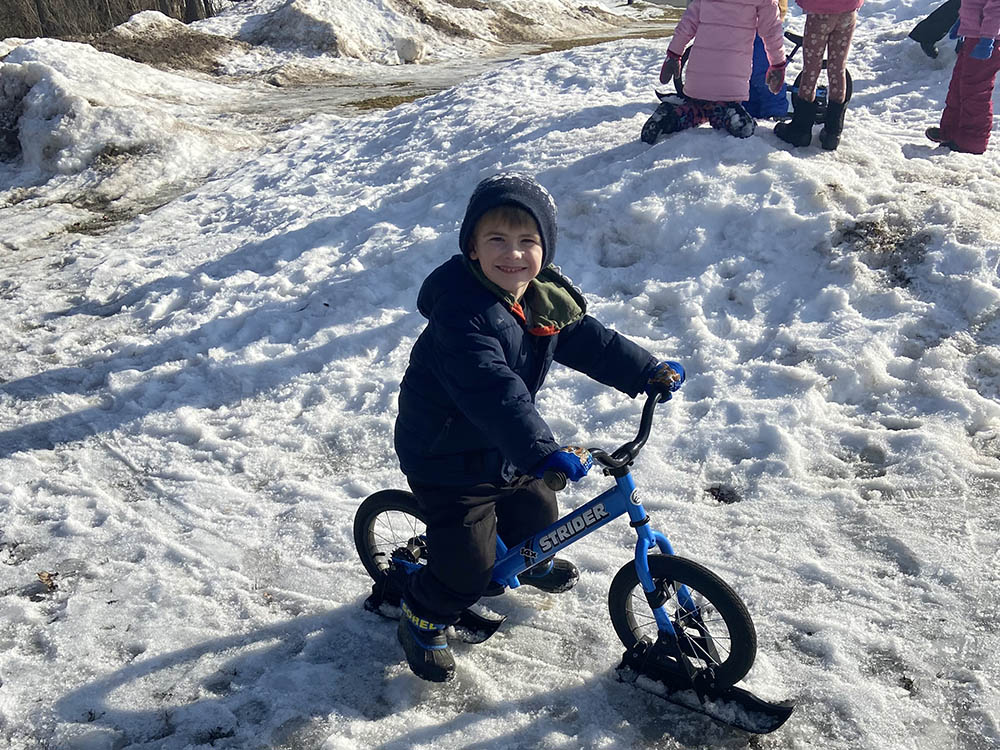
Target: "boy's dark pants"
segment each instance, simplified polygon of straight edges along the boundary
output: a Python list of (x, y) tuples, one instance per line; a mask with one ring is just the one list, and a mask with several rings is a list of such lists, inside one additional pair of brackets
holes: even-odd
[(460, 487), (430, 486), (410, 482), (410, 487), (426, 517), (428, 556), (428, 564), (408, 578), (404, 598), (417, 616), (437, 623), (450, 624), (456, 621), (461, 611), (478, 601), (489, 584), (495, 559), (497, 532), (506, 544), (517, 543), (554, 522), (558, 516), (556, 496), (539, 478), (521, 476), (508, 485), (486, 484)]

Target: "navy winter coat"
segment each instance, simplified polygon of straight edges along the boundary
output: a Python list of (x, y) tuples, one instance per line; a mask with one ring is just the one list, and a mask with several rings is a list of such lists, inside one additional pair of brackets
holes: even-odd
[(571, 322), (564, 326), (528, 313), (535, 326), (530, 333), (520, 307), (477, 273), (476, 264), (457, 254), (431, 273), (422, 285), (418, 298), (418, 310), (430, 321), (415, 344), (401, 385), (394, 443), (402, 470), (412, 482), (424, 484), (459, 486), (507, 482), (517, 473), (530, 474), (559, 444), (537, 411), (533, 400), (554, 360), (635, 397), (644, 388), (657, 361), (642, 348), (585, 314), (584, 298), (552, 266), (542, 271), (521, 300), (531, 308), (545, 309), (544, 297), (556, 297), (569, 305)]

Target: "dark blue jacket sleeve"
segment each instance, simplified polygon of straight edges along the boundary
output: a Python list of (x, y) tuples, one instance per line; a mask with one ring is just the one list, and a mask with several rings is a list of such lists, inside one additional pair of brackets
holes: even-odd
[(481, 330), (475, 319), (452, 321), (435, 319), (433, 349), (438, 358), (437, 369), (444, 389), (469, 421), (490, 438), (508, 460), (522, 472), (528, 473), (544, 458), (559, 447), (546, 423), (538, 413), (530, 393), (524, 382), (508, 365), (499, 341), (494, 333)]
[(620, 334), (607, 328), (591, 316), (586, 316), (560, 332), (554, 357), (557, 362), (583, 373), (597, 381), (615, 388), (633, 397), (642, 392), (657, 362), (649, 352)]

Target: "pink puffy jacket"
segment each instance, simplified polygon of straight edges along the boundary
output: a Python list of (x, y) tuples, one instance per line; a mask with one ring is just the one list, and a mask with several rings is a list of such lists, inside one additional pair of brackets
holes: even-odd
[(669, 52), (680, 55), (693, 37), (694, 43), (686, 66), (684, 94), (693, 98), (714, 101), (746, 101), (749, 97), (749, 87), (755, 35), (759, 34), (763, 40), (768, 60), (772, 65), (782, 65), (785, 60), (782, 29), (777, 0), (691, 0), (676, 29), (668, 48)]
[(962, 0), (959, 17), (960, 23), (958, 35), (966, 37), (974, 42), (980, 38), (989, 38), (1000, 39), (1000, 0)]

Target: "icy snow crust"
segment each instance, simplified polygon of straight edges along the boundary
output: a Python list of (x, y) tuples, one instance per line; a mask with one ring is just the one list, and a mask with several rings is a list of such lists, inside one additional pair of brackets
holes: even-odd
[[(390, 446), (397, 391), (412, 343), (424, 326), (414, 303), (423, 276), (453, 253), (465, 203), (476, 181), (504, 168), (533, 171), (559, 202), (558, 262), (587, 293), (592, 313), (656, 353), (685, 363), (689, 383), (662, 409), (635, 472), (647, 509), (680, 553), (712, 568), (740, 592), (757, 624), (760, 656), (744, 685), (767, 698), (799, 701), (791, 721), (759, 747), (838, 750), (901, 748), (997, 748), (1000, 435), (999, 145), (982, 157), (946, 153), (921, 138), (942, 107), (953, 51), (931, 64), (905, 35), (921, 8), (885, 1), (865, 4), (851, 60), (857, 87), (839, 151), (786, 150), (765, 124), (746, 142), (700, 127), (648, 147), (638, 141), (664, 44), (633, 40), (529, 58), (414, 103), (357, 118), (318, 115), (256, 147), (221, 114), (229, 90), (129, 66), (76, 44), (22, 43), (3, 63), (52, 92), (28, 103), (24, 168), (50, 168), (48, 181), (2, 193), (0, 237), (6, 262), (0, 290), (0, 614), (0, 744), (14, 748), (521, 748), (746, 748), (748, 738), (613, 679), (621, 651), (605, 611), (609, 580), (631, 556), (634, 534), (619, 521), (569, 550), (583, 574), (576, 590), (556, 597), (521, 589), (489, 603), (509, 618), (501, 632), (481, 646), (455, 645), (460, 677), (447, 686), (425, 685), (407, 671), (391, 624), (361, 610), (370, 585), (353, 549), (351, 522), (360, 500), (380, 488), (405, 486)], [(83, 193), (128, 172), (125, 166), (58, 172), (104, 145), (164, 151), (173, 143), (223, 165), (211, 180), (159, 209), (104, 232), (41, 241), (68, 180)], [(611, 448), (633, 435), (641, 404), (565, 369), (555, 367), (538, 403), (560, 441)], [(607, 484), (593, 475), (561, 496), (563, 509), (577, 506)], [(147, 182), (189, 179), (190, 166), (163, 156)], [(39, 106), (55, 112), (48, 132)]]

